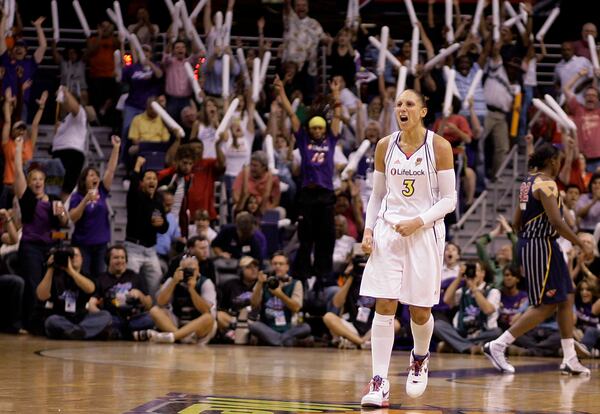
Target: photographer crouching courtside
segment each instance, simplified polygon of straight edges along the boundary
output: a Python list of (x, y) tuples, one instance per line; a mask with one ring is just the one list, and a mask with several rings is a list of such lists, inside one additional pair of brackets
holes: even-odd
[(89, 299), (89, 313), (97, 313), (104, 309), (111, 314), (112, 322), (109, 337), (113, 339), (137, 339), (137, 331), (144, 331), (153, 327), (154, 323), (148, 311), (152, 306), (152, 298), (147, 293), (145, 281), (141, 276), (127, 268), (128, 253), (124, 246), (116, 245), (109, 248), (107, 252), (107, 271), (99, 277), (94, 295)]
[(265, 344), (273, 346), (295, 346), (299, 338), (309, 337), (311, 331), (310, 326), (304, 322), (293, 325), (292, 318), (303, 306), (303, 287), (300, 281), (292, 278), (288, 275), (289, 267), (288, 257), (282, 252), (277, 252), (272, 255), (271, 263), (274, 274), (268, 277), (264, 273), (260, 272), (251, 297), (251, 305), (254, 310), (260, 310), (260, 320), (249, 324), (250, 333), (258, 338), (259, 342)]
[(443, 300), (451, 308), (457, 307), (457, 312), (453, 321), (453, 325), (442, 319), (435, 320), (434, 329), (434, 335), (444, 342), (457, 352), (461, 353), (482, 354), (482, 344), (496, 338), (502, 333), (498, 325), (498, 320), (501, 295), (500, 291), (492, 286), (493, 275), (490, 269), (486, 268), (483, 262), (477, 261), (462, 266), (458, 277), (454, 280), (446, 290)]
[(167, 278), (157, 293), (156, 302), (158, 306), (154, 306), (150, 312), (158, 327), (162, 332), (151, 330), (139, 333), (136, 339), (141, 340), (148, 340), (161, 343), (174, 343), (174, 342), (206, 344), (214, 337), (217, 331), (216, 312), (216, 306), (217, 298), (215, 285), (212, 281), (200, 273), (198, 259), (194, 256), (187, 256), (183, 255), (178, 267), (172, 277)]
[(90, 314), (86, 309), (86, 305), (95, 288), (94, 282), (81, 273), (83, 261), (80, 249), (76, 247), (62, 246), (55, 250), (48, 260), (48, 266), (45, 276), (37, 287), (36, 292), (37, 298), (41, 301), (46, 301), (46, 309), (50, 309), (51, 314), (44, 323), (45, 332), (48, 337), (54, 339), (91, 339), (98, 338), (111, 324), (111, 314), (105, 310)]

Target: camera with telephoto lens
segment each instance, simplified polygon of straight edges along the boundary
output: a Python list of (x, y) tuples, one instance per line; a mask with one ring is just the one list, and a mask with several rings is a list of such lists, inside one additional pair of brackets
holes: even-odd
[(266, 284), (269, 289), (274, 290), (272, 289), (277, 289), (279, 286), (280, 282), (278, 277), (274, 275), (271, 275), (267, 277)]
[(464, 274), (466, 278), (470, 279), (474, 279), (476, 275), (476, 265), (473, 263), (467, 263), (465, 266), (465, 270)]
[(126, 304), (128, 307), (135, 308), (139, 307), (141, 304), (140, 298), (128, 295), (126, 297)]
[(62, 241), (58, 246), (50, 250), (50, 254), (54, 256), (53, 265), (54, 268), (67, 268), (68, 264), (69, 258), (74, 259), (74, 251), (72, 247)]
[(183, 282), (188, 283), (186, 282), (194, 276), (194, 269), (192, 268), (184, 268), (182, 269), (183, 277)]
[(268, 288), (272, 290), (278, 288), (279, 286), (279, 279), (275, 274), (275, 272), (271, 271), (267, 273), (267, 279), (266, 283)]

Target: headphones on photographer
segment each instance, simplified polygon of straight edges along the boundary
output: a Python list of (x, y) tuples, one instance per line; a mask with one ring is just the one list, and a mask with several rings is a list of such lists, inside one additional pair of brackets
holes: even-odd
[(128, 254), (127, 250), (124, 245), (118, 244), (116, 244), (108, 248), (107, 252), (106, 252), (104, 260), (107, 267), (109, 266), (110, 259), (112, 251), (115, 250), (122, 250), (125, 254), (125, 259), (127, 263), (128, 261)]

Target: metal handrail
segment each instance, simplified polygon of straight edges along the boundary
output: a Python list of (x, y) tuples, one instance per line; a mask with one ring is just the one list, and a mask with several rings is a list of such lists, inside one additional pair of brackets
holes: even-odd
[(89, 141), (92, 145), (98, 159), (104, 161), (105, 157), (100, 145), (93, 131), (89, 125), (89, 123), (87, 128), (88, 130)]
[(509, 162), (513, 160), (513, 156), (515, 155), (518, 150), (518, 145), (513, 145), (513, 146), (508, 153), (498, 169), (494, 177), (497, 181), (502, 175), (507, 167)]
[[(489, 192), (488, 190), (484, 190), (467, 211), (463, 214), (458, 222), (454, 226), (458, 228), (462, 227), (468, 218), (472, 215), (483, 199)], [(516, 158), (518, 147), (516, 144), (509, 152), (500, 166), (495, 176), (496, 179), (499, 179), (507, 167), (512, 158), (514, 158), (514, 168), (518, 167), (516, 164), (517, 160)], [(494, 206), (497, 204), (494, 202)]]
[(459, 229), (465, 224), (468, 217), (472, 215), (474, 211), (476, 211), (480, 204), (481, 204), (479, 227), (474, 231), (470, 237), (460, 248), (464, 250), (466, 246), (468, 246), (476, 240), (479, 236), (479, 235), (486, 226), (487, 222), (487, 207), (486, 198), (488, 194), (488, 190), (484, 190), (473, 204), (467, 211), (463, 216), (452, 228)]
[(509, 166), (512, 160), (512, 165), (511, 184), (501, 188), (497, 186), (491, 190), (484, 190), (481, 194), (453, 227), (456, 230), (463, 228), (468, 219), (474, 215), (480, 206), (479, 217), (479, 227), (474, 231), (466, 242), (460, 246), (463, 250), (476, 240), (485, 228), (488, 222), (487, 211), (488, 207), (487, 202), (488, 196), (492, 196), (492, 206), (494, 213), (499, 209), (500, 201), (505, 199), (506, 197), (510, 197), (512, 209), (515, 207), (516, 199), (516, 193), (515, 188), (519, 175), (518, 154), (518, 145), (514, 145), (503, 161), (494, 178), (499, 181)]
[(484, 190), (480, 195), (469, 208), (462, 216), (459, 221), (455, 224), (454, 223), (454, 227), (459, 228), (461, 228), (465, 223), (469, 216), (475, 212), (477, 208), (485, 199), (488, 193), (488, 190)]

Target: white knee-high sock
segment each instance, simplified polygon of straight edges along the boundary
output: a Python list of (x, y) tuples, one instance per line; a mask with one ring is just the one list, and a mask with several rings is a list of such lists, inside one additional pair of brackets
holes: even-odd
[(375, 313), (372, 324), (371, 337), (371, 344), (372, 362), (373, 376), (379, 376), (383, 378), (387, 378), (388, 372), (394, 340), (394, 315), (383, 315)]
[(430, 317), (426, 323), (422, 325), (417, 324), (411, 319), (410, 323), (413, 337), (414, 345), (414, 356), (426, 356), (429, 351), (430, 342), (432, 337), (434, 326), (434, 319), (431, 314)]

